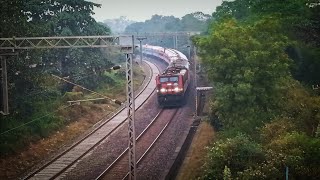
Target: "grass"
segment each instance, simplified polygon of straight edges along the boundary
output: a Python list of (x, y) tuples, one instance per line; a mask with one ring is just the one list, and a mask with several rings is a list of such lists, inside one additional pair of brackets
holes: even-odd
[(201, 176), (202, 172), (201, 168), (205, 161), (205, 160), (207, 153), (206, 147), (210, 145), (213, 142), (215, 133), (214, 132), (213, 127), (207, 122), (203, 121), (199, 126), (196, 133), (194, 138), (193, 139), (192, 144), (188, 151), (184, 161), (181, 167), (177, 177), (176, 180), (196, 179)]

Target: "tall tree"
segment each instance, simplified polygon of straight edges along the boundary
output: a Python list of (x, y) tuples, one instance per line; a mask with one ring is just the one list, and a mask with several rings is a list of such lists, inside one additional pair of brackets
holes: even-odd
[(278, 101), (281, 97), (281, 91), (283, 80), (289, 77), (288, 67), (291, 62), (284, 52), (285, 47), (288, 45), (288, 39), (279, 32), (280, 27), (278, 22), (272, 16), (259, 21), (252, 26), (242, 26), (234, 20), (227, 20), (213, 27), (214, 30), (206, 37), (200, 38), (194, 42), (201, 48), (201, 58), (208, 72), (209, 78), (215, 83), (216, 93), (214, 104), (216, 110), (216, 114), (223, 121), (225, 126), (230, 127), (237, 127), (248, 129), (262, 123), (270, 117), (271, 110), (275, 110), (279, 106)]

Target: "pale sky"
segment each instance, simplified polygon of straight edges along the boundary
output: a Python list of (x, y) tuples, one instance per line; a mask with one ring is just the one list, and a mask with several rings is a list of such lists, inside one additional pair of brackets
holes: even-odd
[(94, 8), (95, 15), (93, 17), (98, 21), (102, 21), (106, 19), (113, 19), (118, 18), (121, 16), (126, 16), (130, 20), (139, 21), (143, 22), (148, 19), (151, 19), (151, 16), (155, 14), (161, 15), (168, 16), (172, 15), (178, 18), (180, 18), (185, 15), (195, 12), (200, 11), (206, 14), (212, 14), (217, 6), (221, 5), (223, 0), (87, 0), (95, 3), (102, 4), (101, 8)]

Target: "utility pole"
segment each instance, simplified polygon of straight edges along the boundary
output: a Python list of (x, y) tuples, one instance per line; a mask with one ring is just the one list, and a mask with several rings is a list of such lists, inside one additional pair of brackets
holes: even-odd
[(134, 36), (130, 37), (127, 37), (121, 38), (120, 37), (119, 42), (122, 47), (127, 47), (129, 48), (122, 51), (126, 54), (126, 63), (127, 91), (127, 102), (126, 106), (127, 108), (128, 128), (128, 132), (129, 140), (128, 145), (129, 151), (129, 179), (132, 180), (136, 180), (136, 158), (135, 153), (136, 145), (135, 124), (135, 102), (134, 95), (133, 78), (132, 80), (133, 74), (133, 68), (132, 57), (134, 50), (135, 46), (134, 45)]
[(190, 62), (191, 59), (191, 46), (189, 45), (187, 45), (188, 51), (188, 58)]
[(8, 106), (8, 93), (7, 78), (7, 74), (6, 57), (4, 56), (0, 56), (1, 63), (2, 77), (2, 83), (1, 81), (2, 89), (2, 109), (1, 114), (6, 115), (10, 114), (9, 113)]
[(176, 33), (175, 38), (175, 49), (179, 48), (178, 47), (178, 35)]
[(173, 40), (173, 48), (176, 49), (175, 38), (175, 36), (172, 36)]
[(194, 47), (194, 52), (193, 56), (194, 66), (194, 75), (195, 73), (194, 77), (195, 75), (194, 82), (196, 88), (197, 86), (197, 67), (196, 69), (197, 65), (197, 60), (196, 62), (197, 58), (197, 53), (196, 55), (197, 50), (195, 46)]
[(198, 104), (198, 99), (199, 98), (198, 95), (199, 93), (202, 94), (202, 92), (208, 91), (214, 88), (212, 87), (196, 87), (196, 96), (195, 100), (196, 98), (195, 102), (196, 100), (195, 115), (195, 119), (199, 118), (198, 117), (198, 107), (199, 109), (198, 105), (199, 104), (201, 104), (201, 99), (200, 100)]
[(142, 64), (142, 41), (148, 38), (144, 37), (137, 37), (137, 40), (139, 40), (140, 46), (140, 64)]

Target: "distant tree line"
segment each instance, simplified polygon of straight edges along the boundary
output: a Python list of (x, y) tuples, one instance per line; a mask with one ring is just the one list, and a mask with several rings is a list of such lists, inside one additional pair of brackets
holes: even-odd
[[(124, 33), (137, 35), (139, 36), (143, 36), (147, 33), (166, 33), (183, 32), (192, 31), (205, 32), (211, 19), (211, 15), (205, 14), (201, 12), (193, 12), (195, 13), (188, 14), (180, 18), (172, 16), (153, 15), (150, 19), (143, 22), (139, 22), (133, 23), (127, 26)], [(161, 46), (168, 48), (174, 48), (174, 38), (176, 37), (170, 36), (160, 36), (156, 37), (152, 37), (144, 41), (144, 43)], [(182, 36), (178, 36), (177, 48), (181, 51), (186, 54), (188, 53), (187, 45), (190, 45), (189, 38), (188, 36)]]
[(184, 16), (180, 19), (173, 16), (171, 16), (153, 15), (150, 20), (146, 20), (145, 22), (140, 22), (134, 23), (126, 27), (125, 32), (127, 33), (142, 34), (146, 32), (167, 32), (188, 31), (204, 31), (207, 29), (208, 23), (211, 18), (211, 16), (207, 14), (205, 14), (201, 12), (196, 12), (194, 13), (188, 14)]

